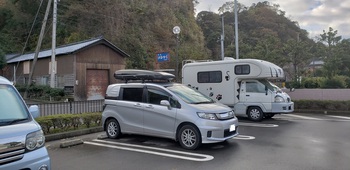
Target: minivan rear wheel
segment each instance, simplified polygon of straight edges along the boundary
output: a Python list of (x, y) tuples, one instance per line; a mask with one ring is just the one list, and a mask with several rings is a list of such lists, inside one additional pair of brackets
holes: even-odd
[(109, 138), (116, 139), (120, 137), (121, 135), (121, 131), (120, 126), (117, 120), (115, 119), (111, 119), (107, 121), (106, 128), (106, 133), (108, 137)]
[(184, 125), (179, 131), (178, 135), (178, 139), (180, 144), (183, 148), (193, 150), (200, 146), (201, 142), (201, 138), (200, 133), (198, 129), (192, 125)]
[(261, 121), (263, 118), (264, 113), (262, 111), (259, 107), (250, 107), (248, 110), (247, 115), (248, 113), (248, 118), (253, 121)]

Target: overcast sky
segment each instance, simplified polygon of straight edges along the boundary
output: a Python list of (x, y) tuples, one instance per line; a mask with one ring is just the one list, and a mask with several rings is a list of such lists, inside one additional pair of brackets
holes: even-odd
[[(338, 30), (338, 35), (342, 36), (342, 38), (350, 38), (350, 0), (269, 0), (270, 3), (275, 4), (279, 4), (281, 10), (286, 12), (285, 16), (289, 18), (293, 21), (297, 21), (302, 29), (308, 30), (310, 38), (313, 38), (322, 34), (324, 30), (328, 31), (328, 28), (331, 27), (335, 30)], [(201, 11), (207, 11), (218, 12), (219, 6), (220, 8), (226, 2), (230, 2), (227, 0), (198, 0), (199, 4), (195, 7), (197, 13)], [(252, 6), (252, 3), (263, 2), (258, 0), (238, 0), (238, 2), (243, 4), (248, 7)], [(233, 2), (234, 0), (230, 1)]]

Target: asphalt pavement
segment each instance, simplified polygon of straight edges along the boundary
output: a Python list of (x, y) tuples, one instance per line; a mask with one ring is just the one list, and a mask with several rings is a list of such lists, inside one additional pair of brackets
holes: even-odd
[[(297, 169), (304, 170), (312, 169), (323, 170), (348, 170), (350, 166), (350, 137), (348, 134), (350, 127), (350, 116), (346, 117), (338, 115), (312, 114), (291, 114), (287, 115), (278, 115), (272, 119), (268, 119), (261, 122), (252, 122), (243, 118), (240, 119), (239, 136), (222, 143), (212, 144), (205, 144), (196, 150), (192, 151), (185, 150), (180, 147), (178, 143), (172, 140), (136, 135), (124, 135), (121, 139), (115, 140), (105, 138), (105, 132), (100, 132), (69, 138), (51, 141), (46, 143), (52, 162), (52, 168), (56, 170), (65, 169), (151, 169), (172, 169), (176, 170), (187, 169), (198, 169), (203, 170), (210, 169), (226, 169), (293, 170)], [(62, 146), (62, 142), (73, 141), (71, 146)]]

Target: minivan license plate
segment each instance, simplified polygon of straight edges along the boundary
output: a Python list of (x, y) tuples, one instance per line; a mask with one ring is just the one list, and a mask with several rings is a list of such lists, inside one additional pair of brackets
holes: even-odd
[(230, 132), (235, 131), (235, 125), (231, 125), (230, 128)]

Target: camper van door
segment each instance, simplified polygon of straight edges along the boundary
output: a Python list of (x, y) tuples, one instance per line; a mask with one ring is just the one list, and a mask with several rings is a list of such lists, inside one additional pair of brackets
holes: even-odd
[(265, 85), (256, 80), (245, 80), (247, 81), (242, 81), (241, 87), (240, 98), (241, 101), (247, 103), (259, 103), (265, 107), (261, 109), (271, 110), (272, 106), (271, 102), (272, 100), (272, 96), (270, 91), (266, 91), (268, 92), (266, 94)]

